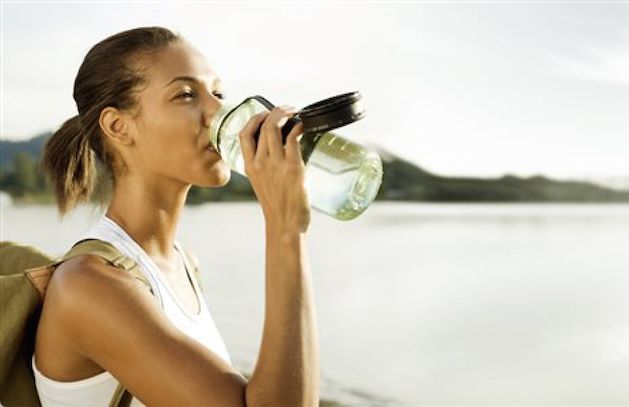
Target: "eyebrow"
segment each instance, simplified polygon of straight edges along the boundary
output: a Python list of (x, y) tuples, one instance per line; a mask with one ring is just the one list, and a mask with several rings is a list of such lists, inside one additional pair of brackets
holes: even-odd
[[(179, 80), (191, 82), (196, 84), (200, 84), (201, 82), (196, 78), (189, 76), (180, 76), (176, 77), (167, 84), (164, 86), (166, 87)], [(213, 82), (215, 88), (218, 89), (220, 88), (221, 84), (220, 80), (217, 77)]]

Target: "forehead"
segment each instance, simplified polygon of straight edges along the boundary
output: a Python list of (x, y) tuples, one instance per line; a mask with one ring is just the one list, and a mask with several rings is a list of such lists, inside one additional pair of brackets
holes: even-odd
[(184, 41), (170, 44), (155, 54), (151, 55), (145, 64), (144, 68), (146, 68), (149, 74), (149, 87), (159, 88), (162, 89), (176, 77), (183, 76), (195, 77), (204, 82), (210, 87), (219, 79), (209, 65), (205, 57), (195, 48)]

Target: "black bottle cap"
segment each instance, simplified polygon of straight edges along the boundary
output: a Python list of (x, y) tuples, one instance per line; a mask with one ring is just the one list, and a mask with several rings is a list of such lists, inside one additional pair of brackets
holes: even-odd
[[(304, 127), (304, 134), (314, 134), (329, 131), (352, 123), (359, 120), (365, 116), (365, 111), (360, 102), (362, 96), (359, 91), (354, 91), (325, 99), (307, 106), (296, 113), (286, 124), (282, 130), (282, 141), (284, 145), (288, 134), (295, 124), (302, 122)], [(250, 100), (256, 100), (271, 111), (275, 106), (264, 97), (258, 95), (247, 98), (237, 107), (227, 114), (229, 115), (235, 111), (241, 106)], [(257, 145), (260, 132), (259, 128), (254, 135), (254, 139)]]
[(360, 101), (362, 97), (359, 91), (355, 91), (326, 99), (307, 106), (300, 110), (297, 115), (303, 123), (305, 132), (323, 132), (347, 125), (361, 119), (365, 116), (365, 111)]

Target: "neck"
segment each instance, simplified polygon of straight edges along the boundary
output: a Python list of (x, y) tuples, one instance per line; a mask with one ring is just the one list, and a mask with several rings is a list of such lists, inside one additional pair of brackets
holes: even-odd
[(133, 178), (133, 174), (117, 179), (112, 200), (105, 215), (122, 227), (143, 249), (149, 256), (159, 258), (172, 259), (174, 255), (174, 241), (179, 220), (191, 185), (175, 182), (165, 185), (163, 179), (158, 182), (151, 182), (144, 179)]

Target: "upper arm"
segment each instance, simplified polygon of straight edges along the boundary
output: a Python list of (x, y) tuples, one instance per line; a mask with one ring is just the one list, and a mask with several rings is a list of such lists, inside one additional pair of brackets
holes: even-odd
[(52, 295), (56, 300), (55, 310), (64, 322), (62, 328), (76, 347), (76, 351), (110, 372), (136, 397), (146, 405), (209, 405), (240, 406), (245, 404), (246, 379), (213, 352), (176, 328), (165, 315), (154, 298), (144, 285), (122, 270), (109, 265), (101, 259), (93, 256), (82, 256), (64, 263), (66, 269), (52, 280), (47, 296)]

